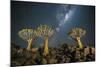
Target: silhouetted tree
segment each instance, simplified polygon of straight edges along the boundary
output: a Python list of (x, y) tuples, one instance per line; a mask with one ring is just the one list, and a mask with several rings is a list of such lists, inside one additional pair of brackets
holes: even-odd
[(73, 38), (77, 40), (80, 50), (81, 48), (82, 50), (83, 46), (80, 39), (82, 39), (80, 38), (86, 34), (86, 31), (84, 29), (80, 28), (73, 28), (68, 34)]
[(36, 29), (38, 30), (35, 30), (36, 35), (43, 38), (44, 40), (44, 53), (42, 54), (47, 55), (49, 53), (48, 48), (48, 41), (49, 37), (51, 37), (53, 35), (54, 31), (53, 29), (46, 25), (41, 25)]
[(27, 41), (28, 45), (27, 50), (30, 50), (32, 47), (32, 42), (35, 37), (35, 34), (33, 29), (23, 29), (19, 31), (18, 34), (23, 40)]

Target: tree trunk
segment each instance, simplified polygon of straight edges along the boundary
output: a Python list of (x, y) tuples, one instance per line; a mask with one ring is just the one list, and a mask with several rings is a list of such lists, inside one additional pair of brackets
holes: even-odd
[(45, 37), (44, 47), (44, 51), (43, 55), (45, 55), (45, 56), (49, 53), (48, 48), (48, 37)]
[(31, 50), (32, 46), (32, 40), (34, 39), (29, 39), (28, 41), (28, 45), (27, 50)]
[(84, 48), (83, 47), (82, 43), (80, 39), (80, 37), (78, 37), (76, 38), (80, 49)]

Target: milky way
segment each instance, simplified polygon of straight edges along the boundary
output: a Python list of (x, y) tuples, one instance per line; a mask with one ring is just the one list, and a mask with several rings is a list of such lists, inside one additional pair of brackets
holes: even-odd
[(71, 17), (74, 12), (74, 10), (73, 6), (69, 5), (61, 5), (58, 9), (57, 11), (56, 18), (58, 21), (58, 28), (57, 26), (56, 31), (58, 31), (59, 32), (61, 27), (66, 23), (67, 23), (68, 19)]
[[(65, 23), (70, 23), (68, 21), (73, 15), (75, 10), (75, 6), (69, 5), (60, 5), (56, 11), (57, 11), (56, 14), (56, 20), (58, 21), (58, 25), (55, 29), (55, 33), (51, 40), (50, 39), (51, 44), (55, 43), (58, 38), (60, 35), (59, 33), (58, 35), (59, 31), (61, 34), (62, 29), (61, 31), (61, 28), (64, 28), (62, 27), (68, 25)], [(57, 40), (57, 42), (58, 42), (58, 41)]]

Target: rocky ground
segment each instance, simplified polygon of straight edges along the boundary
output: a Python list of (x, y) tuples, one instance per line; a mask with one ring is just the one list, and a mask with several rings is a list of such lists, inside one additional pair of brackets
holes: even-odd
[(43, 51), (42, 47), (37, 48), (33, 48), (32, 51), (28, 51), (24, 48), (20, 48), (20, 47), (15, 45), (15, 44), (12, 43), (11, 46), (12, 44), (11, 49), (11, 66), (18, 66), (33, 65), (38, 65), (47, 64), (51, 64), (66, 63), (80, 62), (95, 61), (95, 48), (93, 47), (85, 47), (82, 49), (77, 48), (77, 46), (72, 45), (70, 46), (66, 44), (62, 44), (62, 45), (56, 48), (51, 47), (51, 49), (49, 46), (49, 55), (45, 56), (43, 56)]

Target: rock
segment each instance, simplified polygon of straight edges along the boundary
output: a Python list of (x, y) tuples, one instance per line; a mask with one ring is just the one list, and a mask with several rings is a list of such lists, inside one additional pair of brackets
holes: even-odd
[(47, 64), (47, 61), (44, 57), (42, 60), (42, 64)]
[(49, 64), (64, 63), (77, 62), (90, 61), (94, 61), (95, 59), (95, 48), (93, 47), (86, 47), (80, 50), (80, 49), (73, 45), (69, 46), (71, 45), (64, 44), (58, 47), (59, 48), (50, 47), (49, 50), (49, 54), (47, 56), (43, 56), (43, 47), (36, 48), (32, 48), (32, 49), (31, 51), (27, 51), (27, 49), (25, 48), (21, 48), (17, 46), (14, 44), (13, 44), (11, 48), (11, 65), (15, 66), (26, 65), (36, 65), (45, 64)]

